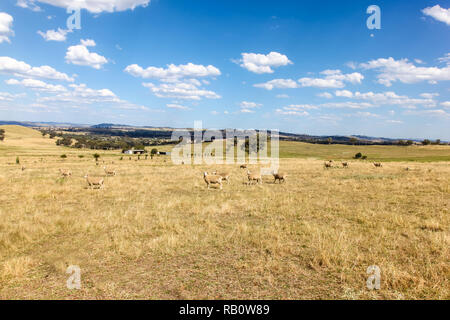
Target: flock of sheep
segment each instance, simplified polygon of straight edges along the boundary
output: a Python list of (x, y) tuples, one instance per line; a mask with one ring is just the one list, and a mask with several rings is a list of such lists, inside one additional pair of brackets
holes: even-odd
[[(203, 173), (205, 183), (207, 184), (207, 188), (209, 189), (211, 185), (217, 185), (222, 190), (222, 181), (226, 181), (228, 185), (230, 181), (231, 172), (218, 172), (216, 169), (211, 175), (206, 172)], [(246, 164), (240, 166), (241, 169), (247, 169), (247, 178), (248, 180), (247, 184), (262, 184), (263, 181), (260, 173), (251, 173), (248, 169)], [(275, 173), (274, 171), (273, 175), (275, 184), (278, 180), (280, 184), (281, 183), (286, 181), (287, 173)]]
[[(225, 171), (220, 172), (216, 170), (209, 174), (207, 171), (202, 174), (208, 190), (212, 186), (216, 186), (222, 189), (224, 182), (230, 183), (231, 172)], [(247, 165), (243, 164), (239, 169), (247, 169), (247, 185), (258, 184), (262, 184), (263, 180), (260, 173), (253, 173), (249, 171)], [(84, 176), (90, 189), (96, 188), (100, 189), (104, 187), (104, 177), (92, 177), (87, 174)], [(274, 183), (279, 182), (280, 184), (286, 182), (287, 173), (273, 172), (272, 175), (274, 179)], [(71, 171), (67, 169), (59, 169), (61, 177), (66, 178), (71, 177), (72, 175)], [(106, 176), (116, 176), (116, 170), (103, 166)], [(332, 159), (323, 163), (326, 169), (335, 167)], [(342, 168), (349, 168), (349, 163), (347, 162), (341, 162)], [(376, 167), (382, 167), (382, 163), (375, 162), (372, 164)], [(24, 170), (23, 166), (21, 170)]]

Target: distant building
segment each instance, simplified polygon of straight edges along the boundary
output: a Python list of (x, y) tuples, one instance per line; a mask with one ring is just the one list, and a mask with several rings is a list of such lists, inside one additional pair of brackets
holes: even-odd
[(170, 152), (159, 152), (156, 154), (161, 155), (170, 155)]
[(142, 154), (147, 152), (144, 150), (127, 150), (122, 153), (127, 154), (131, 154), (129, 155), (138, 154)]

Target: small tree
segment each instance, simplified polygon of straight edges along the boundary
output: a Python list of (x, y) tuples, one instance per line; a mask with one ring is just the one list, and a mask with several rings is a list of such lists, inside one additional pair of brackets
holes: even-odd
[(358, 139), (354, 137), (350, 138), (349, 140), (352, 145), (355, 145), (358, 141)]
[(157, 154), (158, 152), (159, 151), (155, 148), (154, 147), (151, 151), (151, 159), (153, 159), (153, 156)]
[(328, 144), (332, 144), (333, 139), (330, 137), (328, 138), (327, 139)]
[(18, 156), (16, 158), (16, 164), (20, 164), (20, 160)]
[(355, 154), (354, 158), (357, 159), (363, 158), (362, 157), (362, 153), (358, 152), (359, 153)]
[(84, 158), (84, 155), (78, 155), (79, 158)]
[(431, 143), (432, 142), (428, 139), (424, 139), (422, 142), (423, 145), (430, 145)]
[(96, 162), (98, 162), (98, 160), (100, 157), (101, 156), (97, 153), (93, 154), (93, 156), (94, 157)]
[(63, 159), (66, 159), (67, 157), (67, 155), (66, 154), (62, 154), (60, 157)]

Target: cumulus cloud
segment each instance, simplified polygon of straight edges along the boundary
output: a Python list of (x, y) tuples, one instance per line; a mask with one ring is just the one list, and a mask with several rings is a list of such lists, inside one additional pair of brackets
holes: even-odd
[(437, 102), (434, 100), (435, 94), (425, 93), (420, 95), (423, 98), (411, 98), (407, 96), (397, 94), (391, 91), (379, 93), (369, 92), (364, 93), (358, 92), (353, 92), (346, 90), (336, 91), (336, 96), (356, 99), (369, 101), (371, 103), (375, 106), (386, 105), (396, 105), (400, 106), (404, 108), (409, 108), (414, 107), (420, 105), (429, 108), (436, 106)]
[(252, 102), (243, 101), (240, 103), (240, 107), (243, 108), (257, 108), (262, 106), (263, 105), (258, 103)]
[(57, 29), (59, 30), (49, 30), (44, 33), (45, 32), (40, 31), (36, 32), (40, 35), (47, 41), (65, 41), (67, 33), (71, 31), (67, 30), (66, 30), (59, 28)]
[(450, 26), (450, 7), (449, 9), (441, 8), (440, 5), (436, 5), (432, 7), (428, 7), (422, 10), (423, 14), (424, 14), (444, 23)]
[(29, 8), (39, 12), (40, 8), (35, 3), (42, 3), (58, 7), (67, 8), (76, 8), (85, 9), (92, 13), (111, 12), (115, 12), (129, 10), (129, 9), (134, 10), (135, 8), (140, 6), (145, 7), (150, 3), (150, 0), (84, 0), (80, 1), (68, 0), (18, 0), (17, 5), (24, 8)]
[(12, 16), (4, 12), (0, 12), (0, 43), (5, 42), (11, 43), (9, 37), (13, 35), (12, 27), (13, 21), (14, 20)]
[(327, 92), (323, 92), (316, 95), (319, 97), (320, 97), (324, 98), (329, 99), (333, 98), (333, 95), (331, 93)]
[(67, 50), (65, 58), (66, 62), (72, 64), (91, 67), (95, 69), (101, 69), (103, 65), (109, 61), (106, 58), (98, 54), (89, 51), (88, 46), (96, 46), (95, 41), (89, 39), (87, 40), (81, 40), (81, 43), (79, 45), (71, 46)]
[(152, 66), (145, 69), (138, 65), (134, 64), (127, 66), (124, 71), (136, 77), (140, 77), (146, 79), (152, 78), (167, 82), (173, 82), (183, 78), (213, 77), (221, 75), (221, 73), (219, 69), (211, 65), (206, 66), (202, 65), (198, 65), (191, 63), (184, 65), (178, 65), (171, 64), (166, 67), (168, 68), (161, 68)]
[(201, 100), (202, 98), (213, 99), (217, 99), (221, 98), (219, 95), (212, 91), (199, 88), (196, 84), (188, 82), (177, 82), (173, 83), (163, 83), (159, 85), (156, 85), (152, 83), (143, 83), (143, 86), (149, 88), (151, 92), (155, 94), (157, 97), (162, 98), (185, 99), (186, 100)]
[(442, 102), (441, 105), (442, 106), (445, 108), (450, 108), (450, 101), (444, 101), (446, 102)]
[(339, 70), (326, 70), (320, 73), (326, 77), (322, 78), (310, 78), (306, 77), (298, 80), (302, 87), (332, 88), (341, 88), (345, 87), (345, 81), (354, 84), (360, 84), (364, 77), (363, 75), (357, 72), (349, 74), (344, 74)]
[(281, 54), (277, 52), (271, 52), (266, 55), (262, 54), (248, 53), (242, 53), (242, 58), (239, 62), (241, 67), (246, 69), (251, 72), (259, 74), (268, 73), (272, 73), (274, 72), (273, 68), (276, 67), (285, 66), (292, 63), (286, 55)]
[(23, 61), (19, 61), (9, 57), (0, 57), (0, 73), (13, 75), (17, 77), (32, 78), (38, 78), (54, 80), (59, 80), (71, 82), (75, 80), (67, 75), (67, 74), (59, 72), (50, 66), (32, 67)]
[(435, 67), (417, 67), (406, 59), (396, 60), (391, 57), (386, 59), (382, 58), (364, 63), (360, 64), (360, 67), (367, 70), (373, 69), (379, 73), (378, 77), (378, 83), (382, 84), (388, 87), (392, 85), (392, 83), (398, 81), (409, 84), (425, 81), (432, 83), (436, 83), (438, 81), (446, 81), (450, 80), (450, 64), (443, 68)]
[(176, 104), (166, 104), (167, 108), (177, 109), (182, 110), (190, 110), (190, 108), (182, 105)]
[(54, 105), (55, 107), (66, 106), (68, 107), (89, 106), (95, 105), (95, 107), (109, 107), (128, 110), (148, 110), (148, 108), (140, 105), (137, 105), (121, 99), (109, 89), (92, 89), (83, 84), (69, 84), (69, 90), (49, 96), (42, 96), (37, 99), (37, 104)]
[(255, 84), (252, 86), (259, 88), (263, 88), (267, 90), (271, 90), (275, 88), (280, 89), (295, 88), (299, 88), (298, 84), (294, 80), (290, 79), (276, 79), (263, 83)]
[(55, 85), (49, 84), (43, 81), (35, 79), (26, 79), (20, 80), (14, 79), (10, 79), (5, 81), (6, 84), (11, 85), (19, 85), (24, 87), (33, 89), (34, 90), (46, 92), (64, 92), (68, 90), (63, 86), (61, 85)]

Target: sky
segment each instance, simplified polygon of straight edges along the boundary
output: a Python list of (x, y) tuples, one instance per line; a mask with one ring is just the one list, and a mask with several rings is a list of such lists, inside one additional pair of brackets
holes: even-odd
[[(191, 128), (198, 119), (207, 128), (276, 129), (285, 132), (316, 135), (365, 135), (378, 137), (450, 140), (450, 1), (356, 1), (346, 0), (340, 1), (164, 0), (0, 0), (0, 120), (62, 122), (85, 124), (111, 123), (146, 126)], [(375, 4), (378, 10), (367, 10)]]

